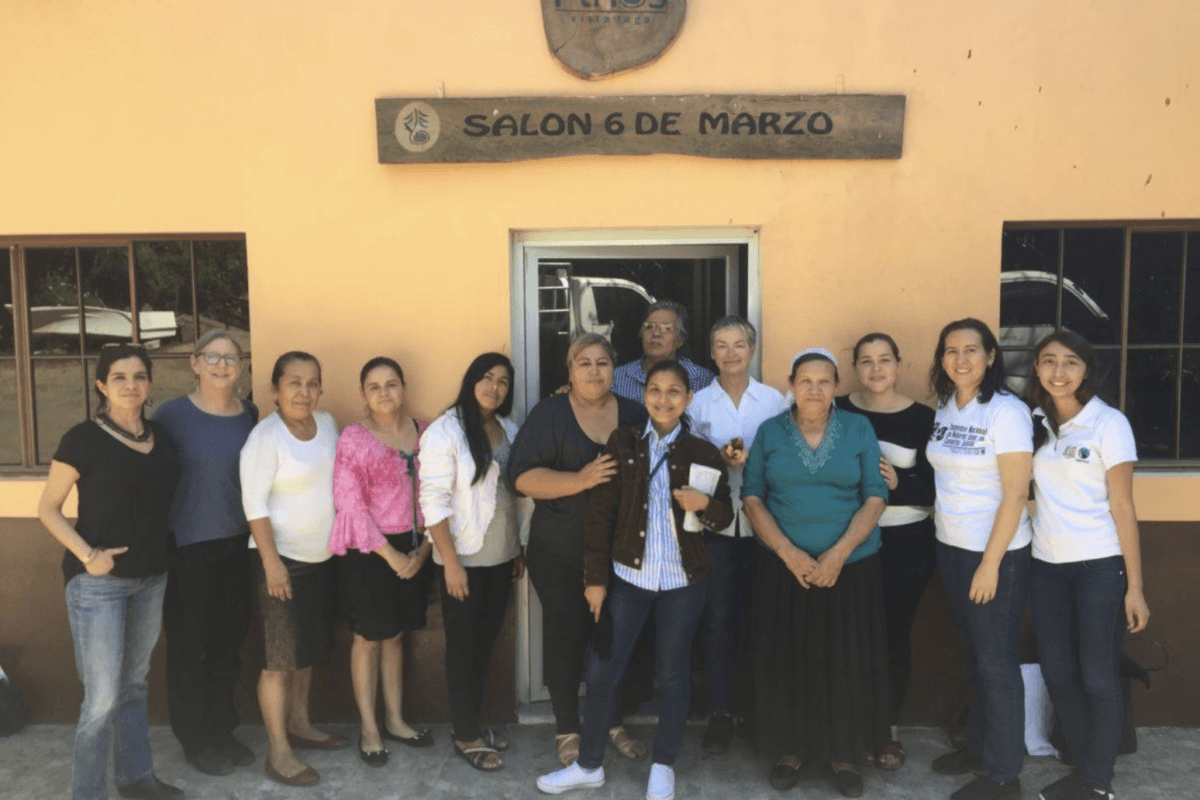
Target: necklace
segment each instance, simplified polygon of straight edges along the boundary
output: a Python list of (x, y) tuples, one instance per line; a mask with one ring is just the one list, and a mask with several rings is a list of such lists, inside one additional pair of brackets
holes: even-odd
[(125, 429), (113, 421), (106, 412), (100, 412), (97, 416), (98, 420), (115, 433), (128, 440), (137, 443), (144, 443), (150, 440), (152, 433), (152, 429), (143, 420), (143, 431), (139, 434), (133, 433)]

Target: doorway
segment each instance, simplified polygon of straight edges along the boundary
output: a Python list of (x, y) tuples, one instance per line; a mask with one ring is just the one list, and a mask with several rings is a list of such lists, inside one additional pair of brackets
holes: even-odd
[[(611, 339), (621, 364), (641, 356), (640, 325), (649, 304), (662, 300), (676, 301), (687, 309), (687, 339), (681, 353), (711, 369), (707, 332), (718, 318), (735, 313), (760, 326), (758, 239), (757, 229), (663, 229), (649, 231), (514, 232), (511, 283), (514, 364), (517, 368), (513, 414), (519, 423), (537, 402), (567, 383), (565, 356), (571, 338), (583, 331), (599, 333)], [(541, 608), (527, 579), (517, 589), (517, 706), (549, 700), (543, 679)], [(757, 357), (752, 370), (757, 377), (760, 368)]]

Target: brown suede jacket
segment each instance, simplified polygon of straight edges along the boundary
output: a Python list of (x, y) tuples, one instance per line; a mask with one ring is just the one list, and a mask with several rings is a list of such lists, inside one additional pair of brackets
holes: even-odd
[[(649, 439), (641, 429), (618, 428), (610, 437), (602, 453), (614, 456), (619, 470), (612, 479), (593, 488), (589, 496), (584, 528), (584, 557), (585, 585), (608, 586), (612, 561), (640, 570), (645, 548), (648, 515), (649, 463)], [(721, 530), (732, 524), (733, 516), (726, 466), (716, 447), (702, 439), (683, 433), (669, 447), (665, 468), (669, 470), (670, 490), (687, 486), (691, 463), (696, 463), (720, 470), (721, 475), (717, 489), (699, 520), (708, 528)], [(708, 574), (709, 563), (702, 532), (686, 532), (683, 526), (684, 510), (672, 500), (672, 509), (683, 568), (691, 585)]]

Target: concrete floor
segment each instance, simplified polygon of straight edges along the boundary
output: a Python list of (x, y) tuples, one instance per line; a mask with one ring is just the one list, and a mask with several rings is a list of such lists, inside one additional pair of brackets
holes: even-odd
[[(435, 727), (436, 747), (417, 751), (393, 744), (391, 762), (378, 770), (365, 766), (351, 750), (310, 754), (309, 763), (323, 775), (320, 784), (307, 789), (288, 788), (269, 781), (262, 772), (262, 762), (217, 779), (194, 772), (183, 760), (181, 750), (165, 725), (151, 729), (158, 776), (184, 789), (189, 800), (272, 800), (286, 798), (305, 800), (400, 800), (404, 798), (538, 798), (534, 777), (558, 767), (553, 754), (553, 728), (548, 725), (518, 725), (507, 729), (513, 746), (505, 755), (506, 767), (495, 775), (483, 775), (451, 754), (447, 726)], [(1200, 729), (1140, 728), (1138, 753), (1119, 758), (1114, 789), (1120, 800), (1190, 800), (1200, 797)], [(7, 800), (49, 800), (68, 796), (72, 727), (36, 725), (0, 742), (0, 798)], [(784, 796), (767, 785), (768, 761), (738, 740), (728, 757), (701, 758), (699, 747), (702, 726), (689, 726), (683, 756), (676, 765), (677, 797), (749, 800)], [(946, 750), (944, 731), (930, 728), (911, 728), (901, 731), (909, 759), (904, 769), (889, 774), (864, 765), (865, 796), (895, 800), (945, 798), (966, 780), (935, 775), (928, 767), (933, 758)], [(649, 765), (620, 759), (610, 749), (606, 767), (608, 784), (601, 790), (573, 792), (568, 798), (643, 798)], [(1065, 772), (1055, 759), (1027, 756), (1023, 776), (1024, 798), (1036, 799), (1039, 789)], [(804, 779), (790, 795), (808, 800), (833, 800), (840, 797), (819, 774)], [(260, 754), (266, 749), (262, 727), (239, 728), (238, 736)], [(324, 726), (354, 741), (358, 736), (354, 726)], [(652, 729), (633, 727), (641, 736), (652, 736)]]

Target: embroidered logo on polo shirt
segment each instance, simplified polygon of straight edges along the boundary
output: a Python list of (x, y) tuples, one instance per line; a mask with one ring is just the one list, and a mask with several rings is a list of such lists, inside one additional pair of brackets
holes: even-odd
[(1090, 455), (1090, 450), (1086, 447), (1080, 447), (1077, 452), (1077, 460), (1086, 462)]

